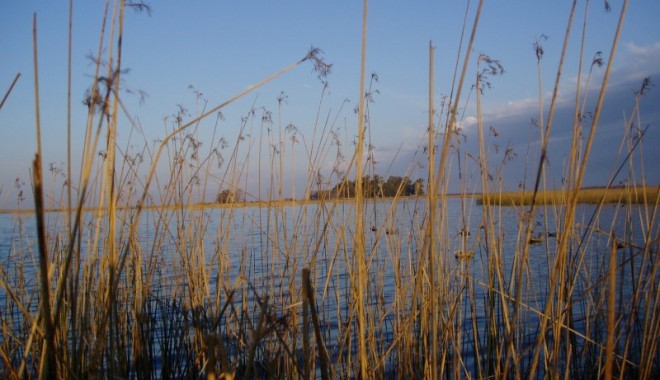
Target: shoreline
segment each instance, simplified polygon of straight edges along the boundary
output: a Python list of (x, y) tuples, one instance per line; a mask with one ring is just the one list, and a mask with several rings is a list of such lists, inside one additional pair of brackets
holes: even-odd
[[(604, 187), (588, 187), (580, 189), (577, 204), (599, 204), (602, 200), (603, 204), (614, 204), (618, 203), (635, 204), (654, 203), (660, 192), (660, 186), (641, 186), (632, 188), (620, 187), (612, 187), (608, 189)], [(163, 206), (159, 205), (145, 206), (145, 210), (166, 209), (191, 209), (218, 208), (271, 207), (294, 206), (304, 204), (312, 204), (326, 202), (350, 202), (356, 198), (331, 198), (326, 200), (312, 199), (291, 200), (293, 199), (277, 200), (250, 201), (221, 203), (197, 203), (186, 205), (175, 205)], [(527, 206), (531, 204), (532, 191), (512, 191), (510, 192), (491, 193), (490, 204), (498, 206)], [(560, 205), (566, 203), (567, 191), (563, 190), (538, 191), (536, 205)], [(483, 193), (451, 193), (438, 196), (451, 199), (466, 198), (475, 198), (477, 205), (483, 205)], [(0, 214), (31, 214), (36, 211), (32, 208), (24, 209), (0, 209)], [(55, 208), (49, 208), (44, 211), (48, 213), (59, 212), (75, 212), (77, 209)], [(94, 212), (105, 211), (108, 209), (95, 207), (85, 207), (82, 212)], [(381, 197), (377, 198), (366, 198), (365, 201), (385, 201), (395, 199), (395, 197)], [(419, 196), (401, 196), (397, 199), (428, 199), (427, 195)], [(121, 210), (133, 208), (137, 206), (125, 206), (117, 208)]]

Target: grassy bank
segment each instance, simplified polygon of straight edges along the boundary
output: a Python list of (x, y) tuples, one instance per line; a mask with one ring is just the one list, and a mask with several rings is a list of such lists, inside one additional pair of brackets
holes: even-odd
[[(639, 186), (637, 187), (589, 188), (581, 189), (577, 192), (562, 190), (551, 190), (541, 191), (536, 194), (535, 203), (539, 205), (563, 205), (568, 203), (572, 196), (576, 196), (577, 204), (653, 204), (657, 198), (660, 191), (660, 187), (646, 186)], [(515, 206), (529, 206), (532, 202), (534, 195), (530, 190), (526, 192), (499, 192), (488, 197), (488, 202), (492, 205)], [(477, 204), (484, 204), (484, 197), (477, 194)]]

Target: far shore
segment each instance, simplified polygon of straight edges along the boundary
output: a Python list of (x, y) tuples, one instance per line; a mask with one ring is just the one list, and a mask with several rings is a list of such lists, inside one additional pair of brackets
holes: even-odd
[[(660, 191), (660, 187), (656, 186), (641, 186), (637, 187), (613, 187), (609, 188), (601, 187), (582, 188), (577, 195), (577, 204), (600, 204), (601, 202), (605, 204), (655, 204), (658, 199), (658, 195)], [(533, 191), (526, 191), (524, 192), (508, 192), (494, 193), (490, 194), (489, 201), (490, 205), (517, 206), (523, 206), (532, 204)], [(550, 190), (537, 192), (535, 204), (540, 205), (557, 205), (566, 204), (570, 199), (573, 192), (569, 192), (564, 190)], [(484, 196), (479, 194), (477, 200), (478, 204), (484, 204)]]
[[(618, 203), (629, 204), (654, 204), (659, 197), (660, 186), (638, 187), (594, 187), (584, 188), (579, 191), (577, 202), (581, 204), (598, 204), (602, 202), (606, 204)], [(225, 203), (196, 203), (188, 205), (146, 206), (144, 210), (185, 208), (190, 209), (244, 207), (281, 207), (328, 202), (350, 202), (355, 198), (331, 198), (326, 200), (312, 199), (297, 199), (240, 201)], [(531, 204), (533, 191), (516, 191), (514, 192), (499, 192), (490, 194), (490, 204), (506, 206), (525, 206)], [(564, 190), (539, 191), (536, 197), (536, 205), (553, 204), (558, 205), (565, 204), (569, 198), (569, 193)], [(468, 198), (476, 198), (477, 204), (482, 205), (484, 201), (483, 193), (451, 193), (443, 196), (447, 198), (453, 199)], [(27, 214), (34, 213), (34, 209), (30, 208), (23, 209), (1, 209), (0, 213)], [(59, 208), (49, 208), (45, 212), (75, 212), (75, 209)], [(426, 199), (426, 195), (420, 196), (402, 196), (397, 199)], [(392, 196), (382, 198), (370, 198), (365, 201), (380, 201), (393, 200)], [(83, 212), (97, 212), (100, 208), (92, 207), (85, 207)], [(127, 207), (119, 207), (120, 210)]]

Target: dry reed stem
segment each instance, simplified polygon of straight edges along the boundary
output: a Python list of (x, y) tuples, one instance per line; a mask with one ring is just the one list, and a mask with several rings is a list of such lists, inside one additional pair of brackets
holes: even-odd
[[(539, 190), (540, 182), (544, 176), (545, 161), (547, 160), (547, 146), (552, 128), (560, 81), (563, 69), (569, 40), (573, 23), (577, 1), (574, 0), (570, 10), (569, 17), (563, 42), (562, 50), (556, 76), (547, 122), (543, 131), (541, 154), (535, 180), (531, 204), (527, 216), (527, 222), (523, 244), (522, 263), (526, 263), (529, 256), (530, 246), (529, 242), (532, 234), (536, 203)], [(560, 252), (556, 259), (553, 273), (553, 277), (557, 275), (557, 271), (559, 271), (559, 279), (555, 279), (549, 286), (554, 289), (558, 283), (560, 287), (564, 285), (565, 257)], [(518, 271), (518, 281), (516, 284), (516, 299), (519, 300), (522, 292), (522, 270), (523, 266), (521, 264)], [(540, 350), (540, 343), (536, 349), (535, 357), (533, 361), (532, 368), (530, 372), (534, 374)], [(554, 344), (553, 349), (554, 358), (558, 358), (558, 345)], [(561, 308), (562, 296), (562, 292), (560, 291), (557, 308)], [(514, 318), (517, 318), (517, 307), (514, 307)], [(562, 235), (562, 240), (568, 240), (568, 235)], [(545, 334), (545, 326), (543, 326), (541, 335)], [(558, 335), (561, 333), (555, 329), (554, 333)], [(557, 319), (556, 323), (561, 322)], [(577, 128), (576, 124), (573, 128)]]
[(357, 275), (351, 282), (357, 282), (355, 289), (356, 299), (355, 298), (358, 327), (360, 377), (364, 379), (368, 378), (370, 362), (367, 352), (366, 337), (368, 333), (366, 325), (365, 294), (368, 282), (368, 268), (366, 262), (366, 256), (364, 230), (364, 206), (362, 186), (363, 167), (364, 123), (365, 112), (364, 99), (366, 60), (367, 28), (368, 0), (363, 0), (362, 36), (361, 41), (361, 58), (358, 115), (358, 136), (356, 145), (355, 184), (355, 226), (356, 230), (353, 257), (357, 257)]
[(44, 204), (41, 151), (41, 132), (39, 98), (38, 63), (37, 32), (37, 15), (33, 13), (33, 58), (34, 78), (36, 132), (37, 150), (33, 164), (33, 185), (35, 208), (35, 213), (37, 221), (37, 230), (39, 258), (39, 273), (40, 293), (39, 306), (42, 311), (42, 320), (44, 324), (44, 348), (42, 359), (43, 370), (39, 378), (57, 377), (57, 346), (55, 340), (56, 332), (52, 317), (51, 307), (49, 267), (50, 261), (48, 255), (44, 215), (45, 211)]
[[(594, 114), (585, 151), (580, 169), (576, 178), (575, 187), (567, 207), (564, 225), (573, 225), (577, 200), (578, 189), (581, 187), (583, 177), (586, 172), (586, 166), (590, 152), (603, 103), (614, 57), (628, 4), (627, 0), (623, 3), (607, 66), (601, 87), (596, 108)], [(550, 284), (551, 285), (546, 308), (546, 315), (553, 307), (553, 300), (555, 293), (555, 288), (556, 284), (560, 283), (557, 274), (558, 270), (563, 272), (563, 262), (562, 258), (565, 258), (567, 250), (570, 230), (565, 228), (562, 233), (557, 255), (558, 257), (553, 272), (553, 277)], [(530, 371), (530, 377), (535, 376), (539, 358), (541, 347), (544, 343), (544, 338), (547, 324), (545, 320), (541, 320), (541, 333), (538, 338), (535, 350), (534, 357)]]
[(19, 71), (14, 78), (11, 84), (0, 102), (0, 109), (2, 109), (2, 107), (6, 101), (13, 88), (17, 82), (21, 75), (21, 74)]
[[(66, 171), (67, 185), (67, 209), (72, 211), (72, 171), (71, 166), (72, 162), (71, 155), (71, 111), (72, 65), (72, 49), (73, 27), (73, 0), (69, 0), (69, 16), (67, 62), (67, 131), (67, 167)], [(70, 235), (72, 228), (72, 219), (73, 215), (70, 211), (68, 214), (68, 232)]]
[(305, 300), (305, 306), (310, 310), (314, 331), (316, 343), (319, 351), (319, 357), (321, 369), (321, 376), (323, 380), (329, 379), (329, 359), (320, 328), (320, 324), (316, 309), (316, 303), (314, 299), (314, 293), (311, 282), (309, 269), (303, 269), (302, 275), (303, 291), (303, 296)]
[(612, 245), (610, 251), (608, 277), (609, 290), (608, 293), (607, 316), (607, 330), (605, 356), (604, 378), (608, 380), (612, 379), (612, 374), (614, 354), (615, 326), (616, 315), (615, 306), (616, 290), (617, 244), (617, 240), (615, 236), (612, 236)]
[(437, 196), (434, 178), (435, 170), (435, 146), (434, 107), (434, 53), (435, 49), (430, 40), (429, 45), (429, 96), (428, 145), (428, 179), (427, 183), (428, 189), (428, 212), (429, 218), (427, 223), (426, 240), (428, 247), (428, 268), (430, 280), (430, 290), (429, 294), (431, 299), (431, 338), (429, 343), (431, 348), (431, 364), (432, 378), (435, 379), (438, 372), (437, 363), (438, 351), (437, 353), (438, 344), (437, 340), (438, 334), (438, 306), (436, 298), (433, 295), (437, 286), (436, 274), (434, 272), (436, 265), (435, 261), (436, 253), (436, 242), (434, 234), (436, 224), (436, 200)]
[[(339, 198), (312, 204), (317, 213), (311, 218), (305, 203), (278, 203), (274, 198), (281, 197), (286, 159), (293, 158), (293, 145), (281, 145), (280, 153), (270, 156), (272, 176), (268, 199), (258, 204), (222, 205), (213, 253), (204, 239), (210, 234), (210, 215), (200, 206), (192, 205), (194, 193), (203, 197), (215, 176), (210, 171), (211, 158), (190, 161), (191, 167), (173, 161), (177, 155), (189, 155), (191, 146), (182, 139), (171, 139), (163, 149), (169, 157), (171, 182), (157, 188), (166, 206), (148, 213), (148, 232), (154, 235), (152, 243), (142, 243), (130, 220), (148, 207), (137, 210), (117, 205), (115, 243), (108, 242), (109, 215), (101, 207), (88, 219), (83, 212), (75, 218), (68, 245), (61, 251), (75, 253), (56, 257), (62, 249), (54, 242), (54, 267), (47, 276), (58, 276), (57, 308), (75, 301), (78, 306), (54, 312), (55, 321), (71, 321), (72, 326), (58, 330), (55, 342), (65, 342), (69, 333), (81, 335), (70, 346), (64, 343), (60, 369), (80, 378), (112, 372), (116, 376), (140, 376), (155, 367), (153, 356), (137, 362), (139, 354), (154, 349), (154, 335), (137, 336), (140, 330), (153, 328), (146, 319), (155, 288), (168, 287), (155, 292), (177, 303), (167, 315), (181, 322), (165, 328), (169, 341), (180, 339), (175, 352), (161, 362), (162, 369), (172, 369), (170, 359), (182, 355), (180, 374), (214, 373), (222, 356), (224, 368), (240, 368), (238, 374), (260, 376), (263, 368), (271, 375), (291, 378), (314, 374), (314, 351), (309, 327), (313, 325), (317, 347), (328, 345), (336, 362), (328, 365), (327, 373), (341, 377), (355, 376), (365, 363), (370, 376), (396, 375), (404, 377), (439, 376), (527, 376), (539, 331), (523, 337), (528, 318), (534, 316), (556, 340), (542, 344), (545, 376), (573, 375), (599, 364), (598, 353), (609, 356), (597, 335), (608, 316), (605, 267), (590, 268), (586, 245), (599, 244), (599, 232), (587, 226), (588, 238), (566, 262), (565, 287), (555, 290), (566, 308), (584, 309), (585, 329), (574, 326), (572, 315), (562, 316), (559, 304), (540, 312), (550, 296), (530, 290), (535, 285), (528, 265), (518, 257), (511, 265), (505, 250), (502, 208), (499, 217), (487, 201), (483, 213), (484, 234), (478, 233), (470, 247), (466, 236), (461, 236), (460, 247), (478, 249), (484, 245), (488, 263), (480, 269), (465, 260), (453, 265), (444, 256), (456, 242), (448, 237), (450, 218), (446, 192), (449, 175), (434, 179), (435, 167), (429, 170), (430, 186), (441, 183), (441, 211), (422, 203), (396, 195), (392, 200), (381, 228), (369, 236), (370, 249), (364, 248), (364, 271), (349, 266), (358, 258), (350, 254), (351, 239), (365, 231), (349, 228), (355, 209)], [(631, 243), (615, 270), (623, 276), (633, 267), (634, 299), (615, 310), (622, 316), (617, 340), (623, 344), (623, 354), (610, 359), (622, 374), (625, 367), (643, 374), (652, 374), (659, 326), (657, 310), (641, 308), (657, 304), (658, 296), (651, 279), (657, 278), (657, 263), (652, 261), (655, 210), (650, 214), (649, 195), (632, 187), (646, 203), (638, 218), (645, 223), (644, 244), (628, 233), (620, 238)], [(126, 183), (138, 180), (138, 170), (127, 164), (128, 150), (120, 152), (121, 170), (97, 167), (97, 178), (89, 177), (89, 189), (82, 193), (79, 213), (86, 195), (96, 194), (100, 205), (113, 200), (113, 194), (128, 192), (122, 203), (131, 204), (142, 192)], [(252, 141), (247, 143), (248, 159), (241, 164), (237, 141), (222, 181), (235, 188), (247, 183), (245, 171), (254, 155)], [(43, 344), (40, 309), (35, 318), (24, 318), (31, 335), (19, 341), (25, 350), (19, 377), (32, 355), (45, 351), (35, 346)], [(479, 161), (485, 198), (493, 199), (504, 194), (482, 176), (490, 173), (482, 123)], [(322, 282), (321, 311), (317, 317), (310, 272), (303, 270), (303, 290), (296, 288), (299, 266), (327, 276)], [(355, 330), (361, 303), (366, 309), (363, 327), (367, 361), (357, 355)], [(318, 165), (331, 140), (321, 137), (317, 145), (305, 146), (310, 166)], [(169, 244), (177, 244), (171, 267), (177, 274), (173, 280), (159, 275)], [(267, 284), (254, 285), (272, 301), (262, 303), (248, 279), (260, 271), (271, 274)], [(411, 229), (396, 235), (383, 234), (386, 228), (400, 226), (414, 201)], [(30, 300), (21, 292), (6, 298), (29, 317)], [(635, 342), (634, 320), (622, 318), (627, 310), (638, 310), (643, 342)], [(257, 226), (259, 238), (236, 238), (234, 225), (243, 230)], [(214, 319), (210, 328), (200, 322), (221, 308), (228, 311), (225, 319)], [(517, 256), (525, 243), (525, 222), (518, 226)], [(239, 279), (232, 284), (231, 259), (240, 261)], [(112, 89), (104, 99), (113, 99), (115, 118), (122, 103)], [(429, 146), (433, 145), (433, 103), (430, 99)], [(626, 229), (632, 227), (633, 213), (613, 216), (613, 222), (625, 217)], [(68, 261), (86, 251), (88, 258), (68, 269)], [(309, 316), (301, 321), (296, 309), (304, 301)], [(465, 204), (461, 204), (461, 223), (469, 225)], [(364, 158), (355, 152), (346, 172)], [(364, 281), (365, 291), (359, 298), (353, 287)], [(237, 343), (222, 353), (223, 338)], [(299, 357), (301, 343), (307, 356), (304, 369)], [(2, 360), (11, 360), (11, 351), (1, 347)], [(349, 183), (347, 173), (338, 178), (346, 190)], [(83, 343), (83, 335), (107, 341)], [(565, 225), (575, 237), (580, 224)], [(636, 141), (626, 139), (630, 158)], [(515, 296), (513, 284), (521, 285), (522, 297)], [(512, 318), (509, 308), (516, 303), (520, 310)], [(269, 135), (273, 142), (284, 136), (280, 123), (280, 134)], [(639, 357), (634, 352), (638, 344), (646, 348)], [(322, 326), (321, 320), (337, 324), (337, 328)], [(394, 275), (393, 286), (385, 276), (391, 270)], [(115, 244), (117, 255), (112, 260), (110, 244)], [(549, 280), (561, 274), (557, 268), (549, 274)], [(271, 319), (282, 313), (282, 326)], [(205, 176), (200, 185), (193, 182), (193, 177)], [(263, 213), (246, 206), (265, 206)], [(115, 265), (114, 279), (108, 272), (109, 265)], [(243, 291), (242, 297), (232, 298), (233, 291)], [(198, 122), (188, 134), (196, 137)], [(240, 128), (252, 134), (246, 121)], [(90, 292), (107, 295), (96, 300)], [(0, 277), (3, 288), (12, 286)], [(578, 336), (579, 348), (570, 337)], [(235, 240), (240, 252), (233, 254)], [(254, 243), (262, 248), (247, 249)], [(451, 165), (447, 156), (446, 174)]]

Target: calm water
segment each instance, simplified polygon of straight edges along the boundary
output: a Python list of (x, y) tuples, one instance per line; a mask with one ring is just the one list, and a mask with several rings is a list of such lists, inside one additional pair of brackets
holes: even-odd
[[(199, 289), (205, 304), (226, 303), (229, 288), (235, 289), (233, 301), (242, 300), (258, 314), (259, 305), (267, 296), (273, 312), (278, 317), (300, 313), (300, 276), (303, 268), (312, 268), (316, 299), (330, 353), (334, 356), (341, 326), (349, 320), (350, 272), (355, 265), (352, 249), (355, 235), (354, 204), (348, 202), (335, 205), (313, 204), (272, 209), (255, 207), (229, 209), (219, 208), (191, 211), (146, 212), (142, 215), (137, 243), (130, 251), (141, 255), (144, 273), (151, 273), (154, 296), (165, 298)], [(393, 325), (401, 310), (401, 301), (411, 294), (405, 285), (418, 270), (419, 260), (423, 260), (424, 230), (427, 215), (425, 201), (410, 199), (393, 204), (389, 201), (366, 202), (365, 233), (369, 270), (367, 309), (384, 346), (392, 339)], [(640, 207), (606, 205), (597, 215), (595, 206), (579, 206), (576, 221), (576, 232), (585, 239), (576, 239), (569, 244), (569, 259), (577, 263), (575, 300), (586, 300), (593, 287), (607, 272), (612, 233), (629, 244), (618, 252), (619, 263), (630, 261), (619, 274), (619, 299), (624, 299), (634, 292), (634, 283), (640, 263), (635, 258), (649, 233), (658, 235), (658, 226), (648, 229), (646, 211)], [(468, 368), (473, 364), (471, 360), (472, 318), (477, 321), (478, 334), (485, 335), (487, 314), (472, 311), (466, 295), (466, 278), (473, 279), (475, 310), (485, 310), (487, 301), (488, 261), (482, 225), (482, 207), (470, 200), (449, 199), (446, 205), (443, 233), (436, 236), (446, 283), (454, 296), (462, 300), (457, 314), (452, 314), (453, 318), (463, 318), (465, 327), (463, 351)], [(534, 231), (544, 236), (542, 243), (531, 246), (523, 283), (523, 320), (521, 345), (531, 344), (540, 323), (535, 310), (543, 310), (547, 297), (550, 270), (556, 253), (556, 237), (547, 235), (561, 230), (557, 216), (561, 209), (541, 206), (535, 214)], [(5, 280), (11, 287), (36, 288), (35, 270), (37, 262), (34, 216), (28, 215), (0, 214), (0, 262)], [(496, 234), (501, 245), (503, 289), (512, 286), (511, 271), (520, 242), (519, 232), (524, 208), (494, 208)], [(64, 223), (63, 214), (51, 213), (47, 216), (50, 235), (50, 250), (54, 252), (67, 240), (62, 234)], [(82, 236), (84, 255), (91, 257), (95, 251), (103, 252), (102, 246), (94, 244), (95, 230), (91, 215), (87, 213)], [(575, 303), (576, 329), (584, 329), (583, 302)], [(196, 283), (184, 273), (203, 273), (204, 282)], [(6, 292), (0, 289), (0, 308), (7, 304)], [(118, 241), (125, 241), (126, 226), (120, 226)], [(471, 253), (471, 260), (457, 259), (457, 254)], [(127, 260), (126, 272), (131, 270), (131, 261)], [(99, 236), (103, 237), (105, 225), (100, 227)]]

